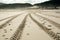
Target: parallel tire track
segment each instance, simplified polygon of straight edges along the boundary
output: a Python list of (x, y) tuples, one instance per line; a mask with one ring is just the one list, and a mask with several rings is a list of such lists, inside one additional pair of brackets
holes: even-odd
[(60, 24), (57, 23), (49, 19), (44, 17), (37, 14), (35, 14), (36, 16), (44, 18), (46, 20), (57, 27), (58, 28), (60, 29)]
[[(30, 18), (42, 29), (52, 38), (55, 40), (60, 40), (59, 38), (60, 38), (59, 36), (54, 33), (49, 34), (49, 31), (51, 30), (49, 30), (43, 25), (34, 19), (31, 15), (32, 14), (29, 14)], [(53, 34), (55, 35), (52, 35)]]
[(26, 20), (28, 15), (27, 14), (19, 26), (16, 31), (10, 39), (11, 40), (20, 40), (23, 30), (25, 26)]
[(44, 14), (42, 15), (51, 16), (56, 18), (60, 18), (60, 17), (52, 15)]
[(1, 21), (3, 21), (9, 18), (14, 17), (20, 15), (20, 14), (12, 16), (11, 16), (0, 20)]
[(7, 24), (14, 19), (19, 16), (23, 14), (19, 14), (13, 17), (9, 20), (1, 25), (0, 24), (0, 29), (4, 28), (5, 26), (6, 28), (6, 24)]

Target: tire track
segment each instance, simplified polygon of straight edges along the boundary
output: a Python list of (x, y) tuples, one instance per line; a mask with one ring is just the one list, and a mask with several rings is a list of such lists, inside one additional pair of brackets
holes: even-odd
[[(42, 15), (51, 16), (56, 18), (60, 18), (60, 17), (52, 15), (44, 14)], [(42, 14), (42, 13), (41, 12), (41, 14)]]
[(39, 12), (38, 13), (48, 16), (51, 16), (56, 18), (60, 18), (60, 16), (58, 16), (50, 15)]
[(55, 33), (52, 31), (47, 29), (44, 25), (40, 23), (31, 16), (31, 14), (29, 14), (30, 18), (41, 28), (53, 39), (56, 40), (60, 40), (60, 36)]
[(1, 21), (3, 21), (9, 18), (14, 17), (20, 15), (20, 14), (12, 16), (11, 16), (0, 20)]
[(14, 19), (20, 15), (21, 15), (23, 14), (19, 14), (15, 16), (6, 22), (1, 25), (0, 24), (0, 29), (1, 29), (7, 26), (5, 25), (7, 24)]
[(19, 26), (16, 31), (10, 39), (11, 40), (20, 40), (23, 30), (25, 26), (26, 20), (28, 15), (26, 15), (22, 22)]
[(57, 23), (47, 18), (41, 16), (37, 14), (35, 14), (36, 16), (41, 17), (48, 21), (52, 24), (56, 26), (56, 27), (60, 29), (60, 24)]

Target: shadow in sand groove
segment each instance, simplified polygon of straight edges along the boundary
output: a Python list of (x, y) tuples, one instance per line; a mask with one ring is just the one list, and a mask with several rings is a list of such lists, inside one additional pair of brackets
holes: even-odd
[(42, 16), (38, 14), (33, 14), (36, 16), (41, 17), (49, 22), (54, 25), (58, 28), (60, 29), (60, 24), (57, 23), (49, 19)]
[(23, 30), (24, 29), (26, 20), (28, 15), (25, 16), (25, 17), (18, 28), (17, 29), (16, 31), (10, 39), (11, 40), (19, 40), (21, 37)]
[(0, 20), (1, 21), (3, 21), (9, 18), (14, 17), (20, 15), (19, 13), (18, 15), (10, 16), (6, 18)]
[(42, 29), (53, 39), (55, 40), (60, 40), (59, 37), (60, 39), (60, 36), (55, 33), (52, 31), (47, 29), (44, 25), (40, 23), (35, 19), (30, 15), (32, 14), (29, 14), (30, 18)]
[(0, 24), (0, 29), (4, 28), (5, 26), (6, 28), (6, 24), (7, 24), (14, 19), (19, 16), (23, 14), (19, 14), (13, 17), (9, 20), (1, 25)]

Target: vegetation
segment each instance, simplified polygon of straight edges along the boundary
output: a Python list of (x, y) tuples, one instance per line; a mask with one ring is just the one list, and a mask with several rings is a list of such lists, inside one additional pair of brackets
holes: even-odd
[(42, 3), (38, 3), (34, 5), (37, 6), (48, 8), (48, 7), (57, 9), (57, 7), (60, 7), (60, 1), (58, 0), (52, 0), (48, 1)]
[(19, 8), (22, 7), (20, 8), (27, 7), (31, 7), (32, 5), (28, 3), (15, 3), (13, 4), (2, 4), (1, 3), (0, 8)]

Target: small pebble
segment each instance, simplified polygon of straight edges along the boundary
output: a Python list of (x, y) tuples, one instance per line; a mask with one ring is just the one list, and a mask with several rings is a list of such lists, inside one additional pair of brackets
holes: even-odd
[(5, 37), (5, 35), (1, 35), (4, 37)]
[(4, 38), (7, 39), (9, 38)]
[(29, 35), (29, 33), (26, 34)]
[(9, 25), (11, 25), (10, 23)]
[(50, 27), (51, 27), (51, 25), (47, 25)]
[(9, 30), (12, 31), (12, 29)]

